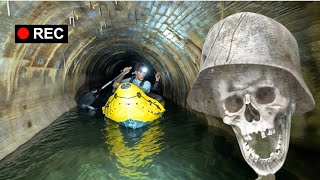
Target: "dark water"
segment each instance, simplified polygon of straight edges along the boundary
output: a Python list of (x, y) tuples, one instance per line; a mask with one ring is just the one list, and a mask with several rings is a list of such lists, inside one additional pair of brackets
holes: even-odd
[[(80, 179), (175, 179), (183, 180), (210, 179), (255, 179), (257, 176), (243, 160), (238, 146), (233, 141), (226, 137), (218, 130), (200, 123), (201, 121), (186, 111), (172, 105), (165, 114), (163, 118), (144, 128), (135, 130), (123, 128), (111, 121), (105, 122), (102, 115), (89, 116), (84, 112), (76, 108), (60, 117), (47, 128), (40, 132), (30, 141), (19, 148), (0, 162), (0, 179), (28, 179), (32, 180), (41, 179), (53, 180)], [(299, 179), (298, 176), (282, 168), (277, 174), (277, 179)]]

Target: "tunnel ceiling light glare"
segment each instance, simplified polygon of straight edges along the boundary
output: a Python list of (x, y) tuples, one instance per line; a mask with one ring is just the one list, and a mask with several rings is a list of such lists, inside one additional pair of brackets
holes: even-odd
[(163, 33), (167, 38), (173, 42), (177, 41), (177, 39), (174, 33), (173, 33), (167, 29), (163, 32)]

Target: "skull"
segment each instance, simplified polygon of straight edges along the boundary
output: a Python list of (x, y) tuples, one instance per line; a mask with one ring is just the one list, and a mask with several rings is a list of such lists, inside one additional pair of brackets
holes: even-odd
[(229, 16), (213, 25), (206, 37), (201, 57), (200, 71), (189, 93), (187, 101), (189, 106), (194, 110), (217, 117), (222, 117), (225, 123), (232, 126), (235, 133), (244, 158), (247, 162), (259, 175), (264, 176), (274, 173), (281, 168), (285, 160), (289, 143), (291, 119), (293, 112), (304, 113), (313, 109), (315, 105), (312, 95), (302, 77), (301, 70), (298, 45), (293, 35), (280, 23), (266, 16), (249, 12), (241, 12)]
[(274, 174), (281, 168), (285, 160), (289, 144), (291, 118), (296, 104), (290, 98), (288, 86), (271, 71), (263, 71), (253, 67), (252, 69), (232, 74), (224, 74), (218, 82), (217, 88), (222, 106), (222, 115), (224, 123), (232, 126), (235, 133), (243, 156), (249, 165), (260, 175)]

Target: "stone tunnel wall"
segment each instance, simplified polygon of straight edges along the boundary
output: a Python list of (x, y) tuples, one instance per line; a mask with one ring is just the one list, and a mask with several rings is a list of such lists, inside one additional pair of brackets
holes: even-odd
[[(319, 116), (320, 98), (320, 67), (320, 36), (319, 32), (320, 2), (201, 2), (166, 1), (130, 2), (121, 1), (99, 2), (90, 1), (84, 2), (12, 2), (1, 1), (0, 7), (0, 159), (28, 140), (36, 133), (47, 126), (58, 117), (76, 105), (74, 98), (77, 91), (87, 80), (89, 75), (92, 79), (101, 79), (102, 84), (112, 79), (110, 72), (116, 69), (110, 62), (121, 60), (117, 54), (121, 53), (134, 52), (138, 54), (151, 64), (162, 76), (161, 84), (163, 97), (185, 107), (186, 98), (198, 72), (202, 46), (207, 33), (213, 25), (221, 19), (236, 12), (245, 11), (259, 13), (279, 21), (291, 31), (297, 40), (299, 45), (303, 76), (315, 99), (317, 106), (314, 111), (294, 117), (292, 127), (292, 143), (301, 146), (310, 147), (314, 144), (320, 148), (319, 134), (320, 130)], [(14, 24), (69, 24), (69, 44), (14, 44)], [(220, 119), (216, 119), (207, 115), (196, 113), (205, 118), (208, 124), (230, 130)], [(10, 15), (7, 11), (9, 2)]]
[(61, 80), (64, 75), (62, 70), (27, 67), (16, 60), (2, 59), (1, 61), (1, 75), (0, 73), (1, 85), (0, 92), (1, 96), (0, 117), (0, 159), (33, 137), (37, 133), (45, 127), (46, 127), (61, 115), (75, 106), (73, 96), (63, 93), (63, 85)]

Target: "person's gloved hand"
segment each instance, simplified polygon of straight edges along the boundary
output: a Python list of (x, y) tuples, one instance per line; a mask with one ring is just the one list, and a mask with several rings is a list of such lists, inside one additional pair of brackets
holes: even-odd
[(160, 73), (158, 71), (155, 75), (156, 81), (159, 81), (161, 77)]
[(122, 72), (123, 72), (124, 75), (128, 74), (132, 68), (133, 67), (125, 67)]

